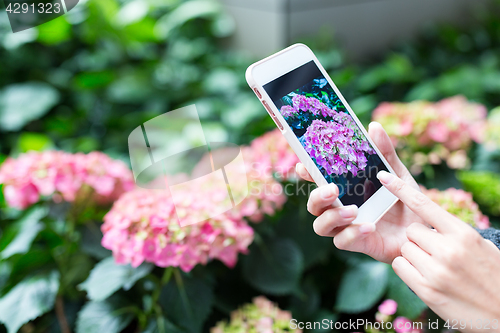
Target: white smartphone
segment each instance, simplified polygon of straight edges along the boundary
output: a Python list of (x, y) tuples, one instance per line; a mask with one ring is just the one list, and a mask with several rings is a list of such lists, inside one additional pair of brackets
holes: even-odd
[(357, 217), (352, 223), (375, 223), (397, 202), (397, 198), (381, 185), (376, 176), (382, 170), (395, 173), (372, 141), (354, 113), (311, 50), (305, 44), (295, 44), (250, 66), (245, 73), (247, 81), (311, 176), (319, 187), (334, 182), (339, 188), (339, 196), (333, 206), (338, 206), (355, 204), (359, 208)]

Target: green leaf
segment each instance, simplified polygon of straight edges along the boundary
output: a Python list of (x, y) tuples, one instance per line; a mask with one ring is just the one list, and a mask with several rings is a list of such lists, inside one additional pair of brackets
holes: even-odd
[(150, 18), (146, 18), (138, 22), (133, 23), (124, 27), (124, 31), (130, 39), (134, 39), (141, 42), (153, 42), (157, 41), (157, 37), (154, 31), (156, 24), (156, 20)]
[(413, 87), (407, 94), (405, 98), (405, 101), (409, 102), (417, 100), (436, 100), (439, 95), (439, 91), (437, 89), (435, 80), (430, 79), (421, 82)]
[(46, 114), (52, 107), (58, 103), (59, 99), (59, 94), (57, 90), (48, 84), (35, 82), (10, 85), (0, 91), (0, 128), (9, 131), (15, 131), (19, 130), (24, 126), (31, 121), (39, 118)]
[(38, 27), (38, 41), (44, 44), (49, 45), (54, 45), (59, 44), (66, 41), (70, 39), (72, 34), (71, 25), (66, 21), (65, 17), (62, 16), (57, 18), (43, 24)]
[(108, 96), (111, 101), (118, 103), (131, 103), (145, 101), (150, 97), (153, 90), (150, 83), (150, 79), (142, 73), (138, 71), (134, 72), (128, 73), (114, 80), (108, 89)]
[(284, 239), (274, 238), (263, 241), (253, 245), (250, 249), (250, 255), (243, 258), (243, 274), (247, 282), (257, 289), (266, 293), (276, 295), (280, 295), (289, 293), (296, 289), (302, 273), (304, 265), (304, 261), (302, 252), (295, 242), (289, 239)]
[(87, 303), (78, 314), (76, 325), (76, 333), (116, 333), (120, 332), (132, 321), (134, 317), (133, 313), (123, 306), (123, 302), (119, 299), (111, 299), (104, 301), (92, 301)]
[(48, 249), (42, 249), (38, 247), (34, 247), (26, 253), (22, 255), (15, 256), (9, 259), (9, 261), (12, 265), (12, 270), (6, 288), (11, 288), (15, 286), (16, 281), (22, 280), (25, 277), (37, 271), (41, 271), (45, 268), (53, 264), (53, 257)]
[[(472, 171), (483, 172), (489, 172), (493, 174), (500, 174), (500, 147), (493, 149), (486, 144), (482, 144), (477, 147), (473, 161), (472, 167)], [(459, 174), (459, 178), (461, 177)]]
[(459, 178), (463, 184), (465, 189), (473, 194), (474, 200), (482, 207), (486, 208), (491, 215), (500, 216), (500, 178), (498, 174), (489, 172), (477, 171), (464, 171), (459, 173)]
[(113, 257), (108, 257), (97, 264), (92, 270), (86, 281), (79, 285), (79, 288), (87, 292), (89, 299), (96, 301), (100, 301), (105, 299), (121, 288), (128, 290), (141, 278), (147, 275), (153, 269), (153, 265), (146, 263), (144, 263), (135, 269), (129, 265), (122, 265), (116, 264)]
[(389, 265), (380, 262), (370, 261), (364, 261), (349, 268), (342, 278), (336, 303), (336, 309), (341, 312), (350, 313), (357, 313), (365, 311), (373, 307), (385, 292), (388, 282)]
[(98, 260), (102, 260), (109, 257), (112, 253), (111, 251), (101, 246), (101, 241), (103, 236), (102, 232), (96, 223), (87, 223), (86, 225), (81, 227), (79, 231), (81, 234), (81, 251), (86, 254)]
[(301, 293), (290, 297), (290, 303), (289, 308), (292, 312), (293, 318), (302, 321), (306, 321), (316, 314), (321, 304), (321, 295), (319, 291), (312, 281), (312, 279), (304, 284), (301, 289)]
[(20, 136), (18, 142), (18, 147), (20, 152), (36, 151), (40, 151), (45, 150), (54, 146), (52, 140), (48, 136), (44, 134), (38, 133), (23, 132)]
[(396, 301), (398, 304), (397, 314), (412, 319), (416, 319), (428, 306), (422, 301), (418, 297), (391, 269), (390, 271), (388, 293), (387, 297)]
[(78, 88), (85, 89), (96, 89), (104, 87), (112, 83), (115, 79), (115, 74), (111, 71), (97, 71), (95, 72), (86, 72), (78, 74), (74, 79), (74, 82)]
[(169, 13), (158, 20), (155, 30), (157, 35), (161, 38), (167, 38), (174, 29), (182, 25), (188, 21), (197, 18), (208, 17), (217, 15), (221, 13), (221, 8), (218, 2), (206, 0), (196, 0), (185, 2)]
[(309, 185), (304, 182), (299, 182), (293, 187), (286, 187), (293, 194), (287, 203), (276, 227), (276, 234), (283, 238), (288, 238), (294, 241), (299, 247), (303, 256), (304, 268), (305, 270), (321, 261), (325, 261), (332, 252), (334, 246), (329, 238), (318, 236), (313, 229), (313, 224), (314, 220), (312, 215), (306, 210), (308, 197), (301, 193)]
[[(312, 321), (314, 322), (318, 322), (322, 323), (321, 328), (315, 328), (310, 331), (313, 332), (318, 333), (323, 332), (332, 332), (331, 328), (335, 326), (331, 324), (334, 323), (338, 320), (338, 315), (330, 311), (326, 310), (323, 309), (318, 312)], [(327, 320), (328, 322), (328, 329), (323, 323), (326, 323)]]
[(240, 130), (246, 126), (253, 121), (259, 118), (261, 118), (265, 115), (265, 111), (258, 106), (258, 100), (254, 98), (249, 98), (252, 96), (241, 97), (239, 96), (234, 98), (239, 102), (232, 107), (226, 110), (222, 115), (222, 121), (225, 126), (229, 128)]
[(81, 293), (78, 289), (77, 285), (83, 282), (89, 275), (91, 271), (94, 266), (94, 261), (87, 255), (83, 253), (78, 252), (71, 255), (69, 262), (60, 269), (61, 274), (60, 289), (65, 295), (65, 296), (69, 298), (73, 297), (77, 298), (82, 297)]
[(39, 221), (48, 214), (45, 207), (35, 207), (31, 209), (13, 226), (17, 231), (16, 235), (0, 253), (0, 258), (5, 259), (11, 257), (12, 255), (25, 253), (29, 250), (34, 239), (43, 228), (43, 224)]
[(219, 38), (229, 37), (230, 35), (234, 33), (236, 25), (234, 19), (231, 15), (227, 14), (222, 14), (217, 16), (215, 20), (212, 23), (212, 31), (213, 35)]
[(204, 322), (210, 313), (214, 299), (212, 288), (204, 281), (198, 278), (183, 276), (182, 278), (178, 270), (174, 273), (176, 277), (175, 281), (170, 281), (162, 290), (159, 301), (169, 319), (178, 326), (187, 330), (188, 332), (195, 333), (201, 332), (202, 327)]
[(352, 109), (363, 124), (367, 124), (370, 122), (371, 112), (376, 108), (377, 104), (377, 98), (373, 95), (364, 95), (353, 100), (350, 104)]
[(389, 82), (393, 83), (417, 81), (419, 77), (418, 72), (414, 71), (413, 65), (408, 57), (403, 54), (391, 54), (385, 61), (385, 62), (369, 70), (359, 77), (358, 82), (359, 89), (362, 91), (367, 91), (375, 89), (385, 83)]
[(12, 270), (12, 266), (9, 262), (5, 261), (1, 262), (0, 263), (0, 294), (2, 294), (2, 289), (6, 284), (11, 274)]
[(171, 322), (163, 317), (161, 317), (150, 320), (146, 328), (142, 333), (183, 333), (186, 332), (182, 330), (177, 327)]
[(5, 295), (0, 300), (0, 322), (4, 323), (9, 333), (17, 332), (22, 325), (36, 318), (52, 309), (59, 286), (59, 274), (54, 271), (47, 275), (40, 275), (29, 277), (19, 283)]

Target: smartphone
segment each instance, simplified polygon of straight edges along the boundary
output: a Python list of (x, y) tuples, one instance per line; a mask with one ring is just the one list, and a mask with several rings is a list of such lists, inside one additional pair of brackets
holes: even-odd
[(372, 141), (349, 105), (310, 49), (305, 44), (295, 44), (250, 66), (246, 72), (247, 82), (259, 99), (315, 182), (320, 187), (334, 182), (339, 188), (339, 196), (333, 205), (335, 207), (354, 204), (359, 208), (357, 218), (352, 222), (357, 224), (368, 223), (375, 223), (399, 200), (383, 186), (376, 177), (378, 172), (383, 170), (394, 174), (393, 170)]

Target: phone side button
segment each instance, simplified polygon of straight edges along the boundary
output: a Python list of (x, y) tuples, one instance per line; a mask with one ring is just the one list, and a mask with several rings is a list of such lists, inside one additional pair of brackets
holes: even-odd
[(273, 117), (273, 113), (270, 107), (269, 106), (266, 101), (261, 101), (263, 105), (269, 114), (270, 115)]
[(262, 103), (273, 120), (280, 130), (282, 131), (284, 130), (283, 126), (280, 122), (279, 120), (274, 114), (269, 106), (266, 101), (262, 101)]
[(259, 99), (262, 99), (262, 95), (261, 94), (257, 88), (253, 88), (253, 89), (255, 93)]
[(284, 129), (282, 125), (278, 119), (274, 116), (272, 116), (272, 117), (274, 121), (281, 131), (285, 130)]

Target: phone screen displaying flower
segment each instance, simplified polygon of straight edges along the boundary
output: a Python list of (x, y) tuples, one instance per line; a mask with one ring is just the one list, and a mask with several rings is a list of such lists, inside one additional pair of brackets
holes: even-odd
[(339, 188), (339, 198), (344, 205), (355, 204), (359, 207), (382, 186), (376, 177), (377, 173), (382, 170), (388, 171), (384, 164), (346, 108), (344, 104), (313, 61), (300, 67), (265, 85), (264, 88), (308, 154), (314, 162), (328, 183), (336, 183)]

